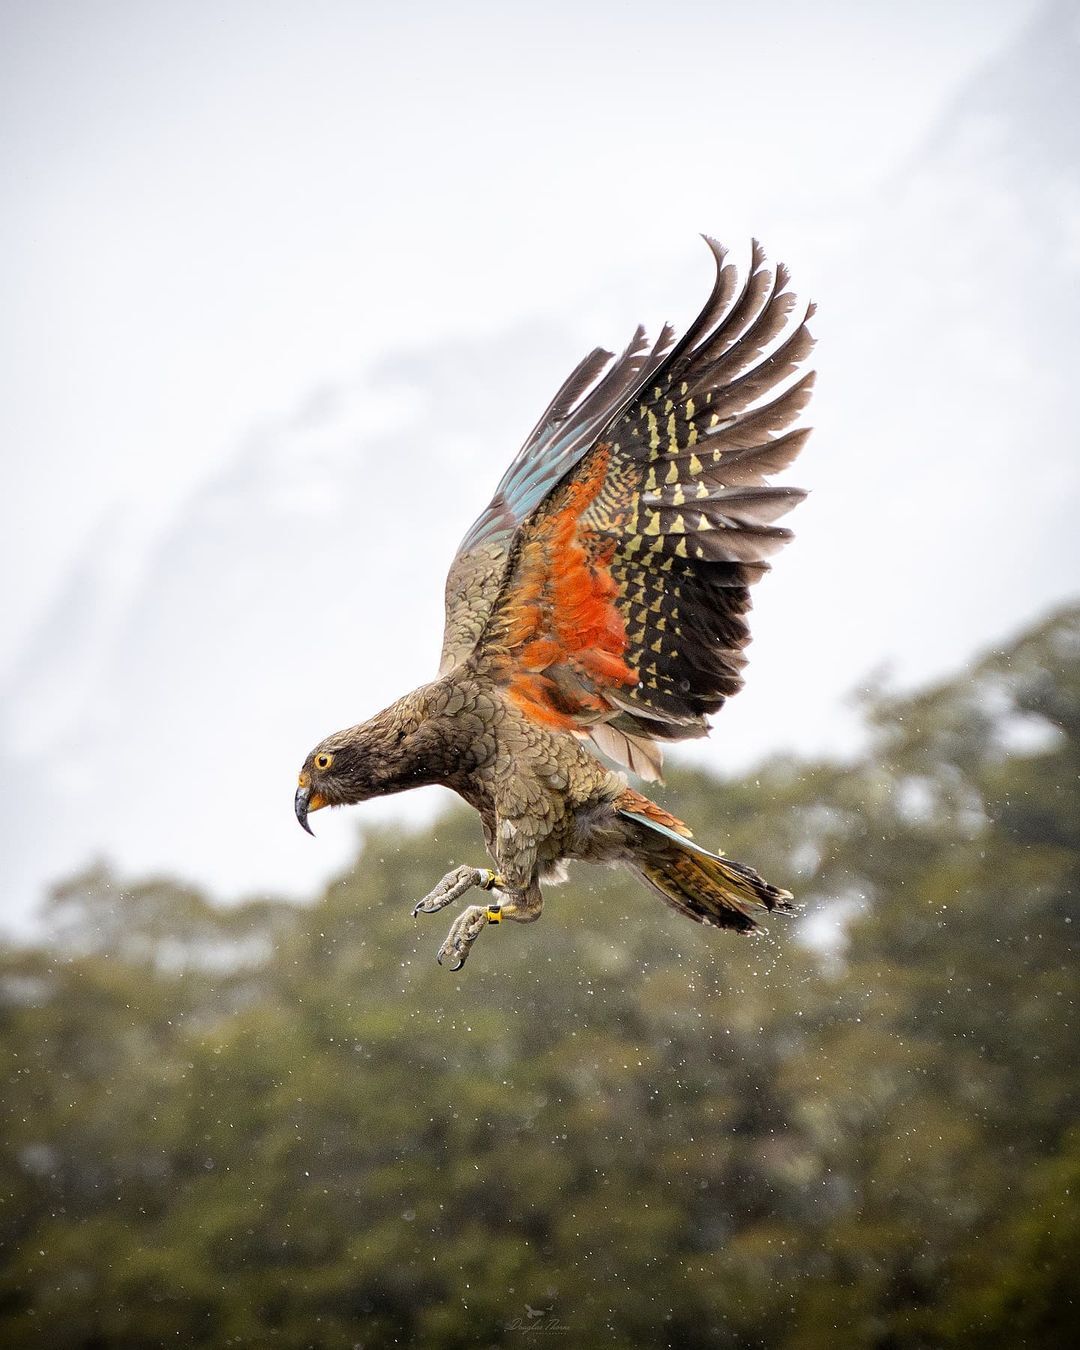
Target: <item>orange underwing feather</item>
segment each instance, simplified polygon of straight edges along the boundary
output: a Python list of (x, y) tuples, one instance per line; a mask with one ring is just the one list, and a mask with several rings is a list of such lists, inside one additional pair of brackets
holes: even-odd
[(507, 597), (498, 668), (508, 686), (511, 699), (539, 722), (571, 731), (583, 716), (607, 714), (610, 706), (598, 695), (607, 686), (633, 687), (639, 679), (623, 658), (627, 647), (626, 623), (616, 606), (617, 587), (609, 568), (615, 545), (584, 526), (582, 518), (606, 479), (610, 447), (600, 444), (586, 458), (577, 477), (565, 484), (551, 509), (523, 542), (516, 566), (517, 584)]

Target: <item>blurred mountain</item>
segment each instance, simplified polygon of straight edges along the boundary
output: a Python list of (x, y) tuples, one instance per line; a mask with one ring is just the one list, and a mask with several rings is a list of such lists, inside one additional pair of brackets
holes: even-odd
[[(99, 849), (148, 867), (185, 865), (234, 892), (251, 887), (304, 890), (352, 853), (352, 822), (329, 821), (316, 850), (291, 821), (291, 785), (307, 748), (329, 730), (358, 720), (436, 671), (441, 633), (441, 579), (467, 521), (468, 505), (485, 502), (502, 467), (477, 448), (512, 444), (528, 427), (510, 431), (510, 418), (529, 405), (530, 384), (556, 336), (539, 326), (483, 343), (436, 347), (391, 358), (353, 385), (318, 390), (288, 422), (254, 434), (219, 474), (182, 505), (167, 530), (149, 541), (135, 539), (122, 521), (108, 520), (96, 533), (3, 691), (0, 760), (9, 780), (20, 783), (18, 816), (3, 823), (7, 908), (25, 909), (46, 877)], [(499, 367), (497, 383), (475, 375)], [(503, 347), (515, 354), (501, 370)]]
[(1080, 109), (1072, 92), (1080, 62), (1080, 16), (1071, 2), (1047, 6), (1011, 49), (982, 72), (942, 115), (919, 155), (892, 176), (852, 238), (849, 221), (834, 225), (840, 241), (820, 266), (819, 366), (822, 374), (814, 405), (813, 497), (800, 524), (800, 564), (832, 582), (804, 622), (805, 637), (835, 680), (884, 659), (906, 683), (957, 666), (971, 650), (1074, 591), (1080, 574), (1076, 524), (1080, 491), (1073, 390), (1080, 346)]
[[(586, 345), (570, 332), (529, 325), (464, 344), (416, 345), (351, 383), (319, 390), (288, 422), (259, 431), (149, 540), (137, 521), (105, 521), (2, 689), (0, 766), (14, 785), (2, 825), (6, 918), (26, 912), (45, 881), (102, 849), (128, 869), (174, 868), (227, 892), (311, 889), (352, 852), (352, 818), (321, 819), (317, 847), (289, 820), (291, 787), (300, 758), (320, 735), (359, 719), (434, 672), (441, 629), (441, 579), (457, 542), (552, 389)], [(1072, 91), (1080, 44), (1074, 6), (1050, 4), (1014, 45), (960, 93), (921, 152), (859, 210), (792, 224), (774, 248), (809, 240), (795, 278), (821, 298), (817, 430), (799, 480), (815, 491), (797, 519), (799, 542), (760, 591), (750, 683), (697, 755), (737, 765), (789, 744), (807, 752), (843, 745), (853, 732), (842, 701), (869, 669), (889, 665), (903, 681), (932, 677), (1075, 588), (1080, 491), (1070, 393), (1080, 358), (1080, 118)], [(603, 328), (592, 337), (613, 346), (624, 334)]]

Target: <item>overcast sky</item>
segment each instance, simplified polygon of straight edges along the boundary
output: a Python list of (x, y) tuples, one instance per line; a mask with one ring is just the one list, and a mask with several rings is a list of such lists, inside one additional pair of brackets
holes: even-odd
[[(270, 890), (309, 895), (354, 853), (356, 827), (391, 812), (427, 812), (445, 800), (436, 789), (320, 819), (317, 842), (298, 831), (290, 807), (297, 766), (318, 736), (358, 720), (435, 672), (444, 564), (558, 382), (589, 347), (622, 345), (637, 321), (687, 323), (712, 282), (701, 229), (745, 254), (752, 233), (791, 267), (797, 292), (820, 300), (813, 439), (790, 480), (813, 491), (792, 521), (798, 537), (756, 596), (748, 687), (687, 755), (718, 770), (742, 770), (773, 752), (843, 755), (862, 735), (850, 696), (884, 667), (894, 687), (940, 678), (1076, 592), (1080, 463), (1070, 432), (1080, 348), (1080, 118), (1073, 94), (1080, 32), (1072, 0), (663, 4), (427, 5), (275, 2), (0, 3), (0, 437), (4, 474), (0, 505), (0, 774), (20, 786), (0, 819), (0, 921), (30, 913), (48, 883), (103, 852), (127, 875), (169, 870), (230, 896)], [(700, 821), (705, 839), (723, 845), (723, 821)], [(242, 791), (218, 791), (221, 771), (242, 774)]]
[[(796, 215), (806, 236), (779, 244), (812, 283), (815, 251), (805, 225), (819, 215), (835, 233), (845, 199), (855, 200), (920, 141), (954, 88), (1018, 30), (1033, 8), (1027, 0), (801, 3), (457, 5), (328, 3), (6, 0), (0, 7), (0, 291), (3, 295), (0, 418), (5, 490), (0, 495), (0, 565), (8, 582), (0, 629), (0, 670), (16, 653), (77, 548), (112, 505), (132, 505), (149, 530), (251, 430), (292, 409), (329, 380), (354, 375), (376, 354), (420, 338), (490, 331), (528, 316), (575, 314), (603, 275), (646, 275), (655, 259), (696, 258), (695, 231), (774, 239)], [(666, 307), (673, 319), (693, 311), (702, 279), (688, 267), (695, 288)], [(626, 326), (640, 317), (644, 284), (627, 297)]]

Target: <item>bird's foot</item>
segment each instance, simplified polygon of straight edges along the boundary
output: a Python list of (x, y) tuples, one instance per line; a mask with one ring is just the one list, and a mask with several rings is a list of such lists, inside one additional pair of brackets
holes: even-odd
[(501, 884), (502, 878), (490, 869), (472, 867), (463, 865), (446, 874), (438, 884), (421, 900), (414, 906), (413, 918), (422, 913), (435, 913), (456, 900), (473, 887), (490, 890)]
[(502, 918), (500, 906), (472, 905), (465, 909), (455, 920), (444, 943), (437, 954), (437, 960), (440, 965), (449, 959), (451, 971), (461, 970), (467, 959), (472, 946), (483, 927), (489, 922), (500, 923)]

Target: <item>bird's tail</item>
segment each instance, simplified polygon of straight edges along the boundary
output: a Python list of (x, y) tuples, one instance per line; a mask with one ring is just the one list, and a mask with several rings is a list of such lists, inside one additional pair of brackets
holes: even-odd
[[(641, 831), (641, 847), (632, 865), (641, 877), (673, 908), (699, 923), (733, 929), (746, 933), (762, 931), (757, 918), (766, 912), (794, 913), (791, 893), (766, 882), (753, 868), (710, 852), (669, 826), (638, 811), (621, 810), (620, 814), (637, 824)], [(673, 821), (673, 825), (683, 828), (681, 822)]]

